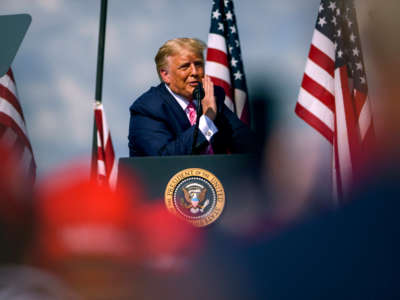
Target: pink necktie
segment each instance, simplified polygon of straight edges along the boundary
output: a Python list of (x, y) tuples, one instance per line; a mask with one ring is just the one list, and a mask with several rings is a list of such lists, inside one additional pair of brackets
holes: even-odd
[[(196, 123), (196, 116), (197, 118), (196, 108), (192, 100), (187, 107), (186, 110), (186, 111), (189, 117), (189, 121), (192, 126)], [(211, 144), (207, 147), (207, 148), (204, 153), (207, 154), (214, 154)]]
[(192, 100), (187, 107), (186, 110), (189, 117), (189, 121), (191, 125), (194, 125), (196, 122), (197, 113), (196, 112), (196, 108)]

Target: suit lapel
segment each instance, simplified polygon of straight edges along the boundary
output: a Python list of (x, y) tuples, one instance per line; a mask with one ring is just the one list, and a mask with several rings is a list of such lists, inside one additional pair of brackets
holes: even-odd
[(164, 104), (167, 108), (170, 113), (174, 116), (174, 121), (177, 122), (179, 127), (183, 130), (185, 130), (191, 126), (187, 116), (185, 112), (175, 99), (169, 92), (166, 88), (164, 83), (161, 83), (157, 88), (161, 97), (163, 98)]

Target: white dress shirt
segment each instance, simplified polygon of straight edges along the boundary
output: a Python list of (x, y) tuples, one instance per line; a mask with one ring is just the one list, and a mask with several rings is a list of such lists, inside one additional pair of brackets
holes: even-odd
[[(208, 141), (210, 141), (213, 135), (218, 132), (218, 130), (212, 120), (205, 115), (201, 115), (199, 121), (199, 130), (201, 131)], [(186, 109), (190, 102), (190, 101), (181, 96), (176, 94), (165, 84), (165, 85), (167, 89), (176, 100), (185, 112), (189, 120), (189, 115)], [(195, 99), (193, 103), (197, 106)]]

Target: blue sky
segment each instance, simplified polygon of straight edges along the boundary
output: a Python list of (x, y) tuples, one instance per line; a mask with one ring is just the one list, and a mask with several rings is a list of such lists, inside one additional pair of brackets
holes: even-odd
[[(32, 23), (13, 64), (20, 100), (23, 106), (30, 136), (38, 166), (39, 177), (59, 164), (80, 157), (90, 157), (92, 143), (93, 115), (92, 109), (94, 100), (100, 1), (34, 0), (2, 0), (0, 6), (1, 14), (29, 13), (32, 17)], [(130, 103), (151, 86), (158, 84), (153, 58), (159, 47), (167, 40), (175, 37), (190, 36), (207, 41), (212, 1), (176, 0), (115, 1), (109, 1), (108, 11), (103, 94), (103, 101), (117, 157), (128, 157), (127, 139)], [(310, 44), (320, 0), (299, 1), (295, 0), (241, 0), (234, 2), (246, 75), (250, 94), (259, 83), (265, 84), (276, 99), (281, 130), (288, 134), (288, 148), (304, 147), (304, 141), (316, 141), (319, 147), (328, 147), (325, 141), (293, 114), (294, 108)]]

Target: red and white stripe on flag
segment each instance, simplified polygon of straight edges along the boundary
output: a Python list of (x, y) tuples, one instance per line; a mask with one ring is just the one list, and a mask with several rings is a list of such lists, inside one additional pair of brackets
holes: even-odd
[(0, 78), (0, 145), (10, 151), (19, 165), (23, 176), (24, 176), (33, 183), (36, 173), (36, 166), (30, 140), (29, 140), (22, 108), (19, 102), (18, 98), (16, 85), (13, 74), (10, 68), (7, 73)]
[(226, 95), (225, 103), (231, 110), (236, 112), (237, 116), (246, 124), (250, 124), (250, 117), (247, 93), (247, 87), (242, 59), (238, 31), (234, 11), (233, 0), (214, 0), (211, 15), (211, 22), (207, 45), (208, 47), (205, 68), (205, 74), (209, 76), (214, 84), (223, 87)]
[(333, 194), (335, 199), (343, 199), (349, 192), (353, 184), (357, 181), (367, 157), (366, 152), (374, 137), (373, 130), (373, 124), (367, 92), (366, 78), (359, 37), (354, 5), (351, 1), (344, 2), (339, 0), (331, 1), (322, 0), (309, 54), (299, 95), (295, 110), (296, 114), (326, 138), (332, 145)]
[(100, 183), (104, 183), (109, 184), (110, 187), (114, 188), (116, 183), (117, 175), (117, 163), (114, 152), (110, 131), (107, 125), (104, 109), (102, 103), (96, 101), (95, 106), (95, 119), (97, 134), (97, 150), (96, 154), (97, 168), (97, 178)]

